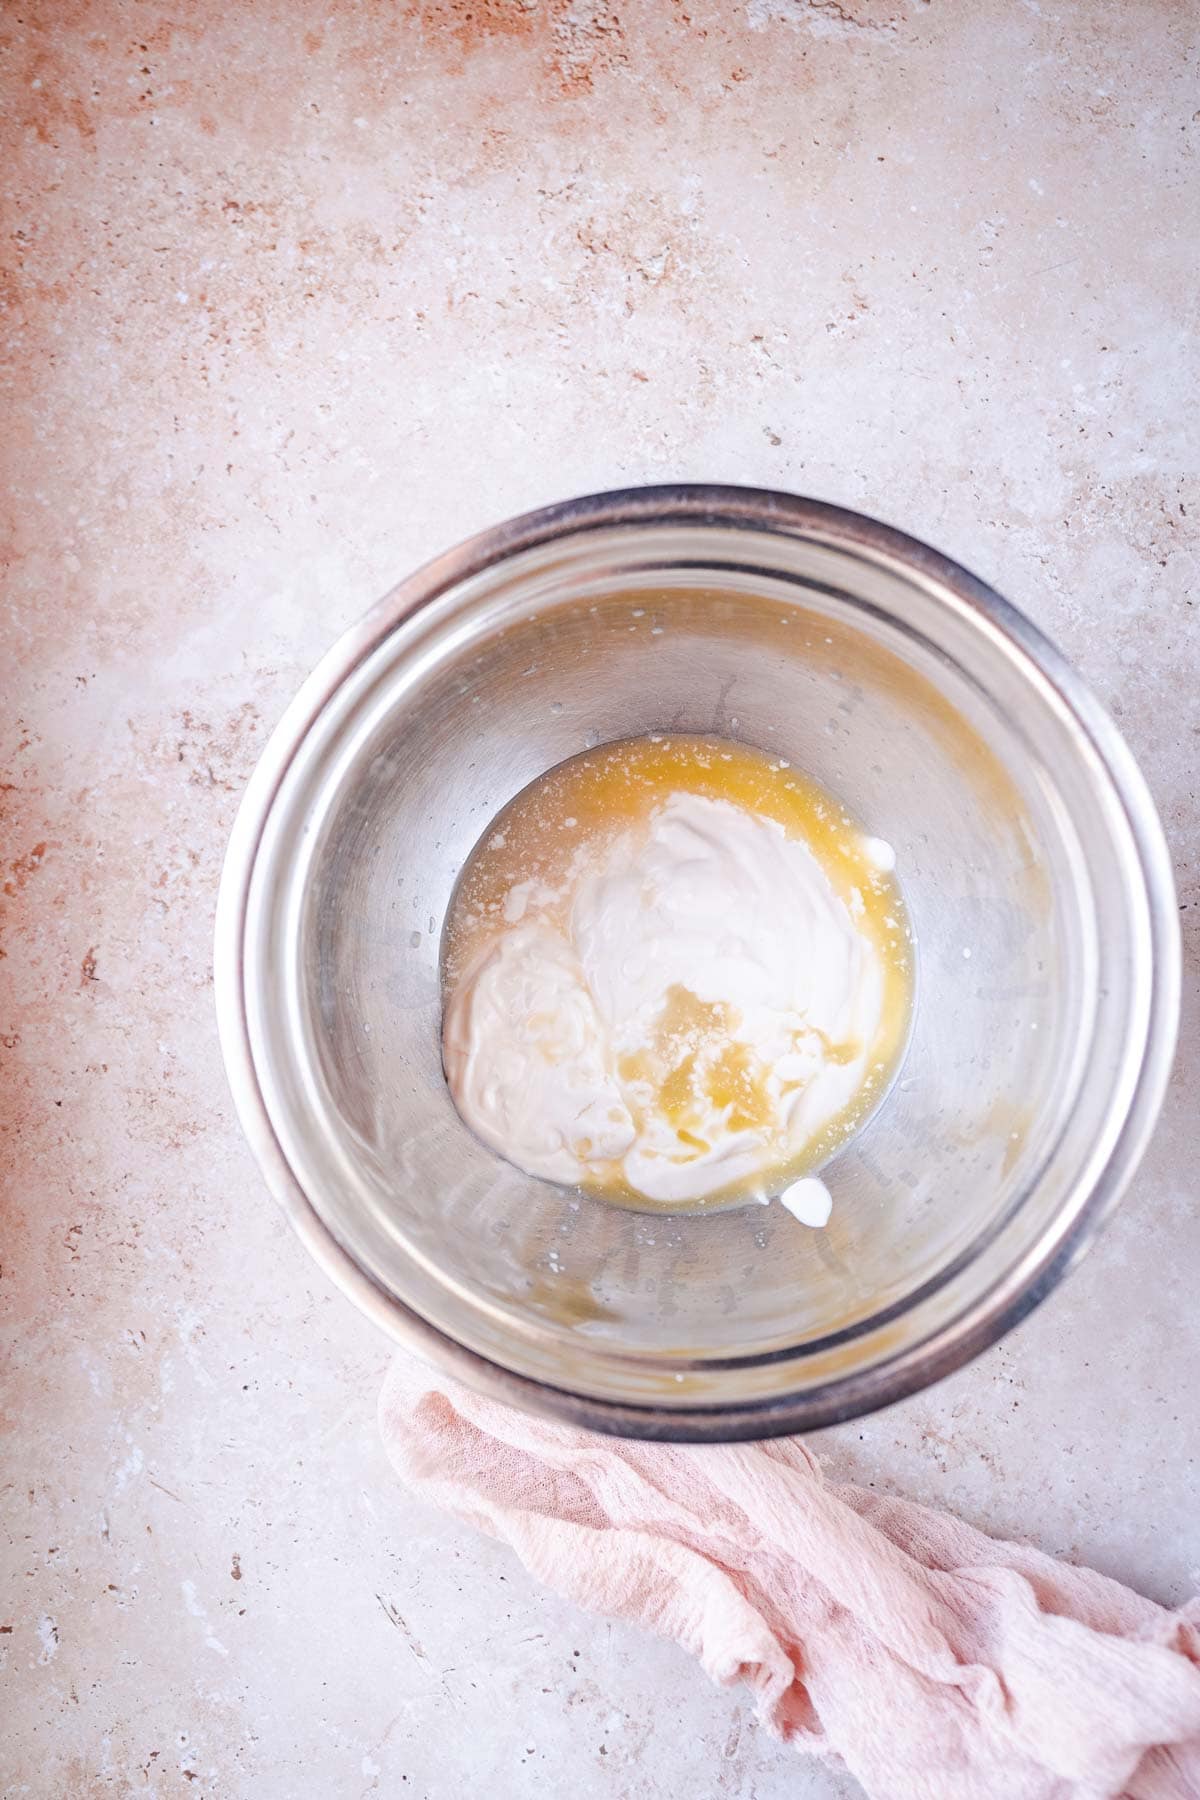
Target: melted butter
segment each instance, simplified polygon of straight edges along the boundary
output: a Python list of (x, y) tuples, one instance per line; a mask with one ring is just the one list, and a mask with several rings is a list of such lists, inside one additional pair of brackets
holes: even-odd
[(709, 1148), (700, 1128), (711, 1108), (730, 1109), (727, 1125), (731, 1131), (771, 1126), (775, 1109), (766, 1085), (770, 1070), (748, 1045), (735, 1038), (739, 1020), (735, 1009), (722, 1002), (706, 1002), (677, 983), (667, 990), (667, 1001), (655, 1023), (653, 1040), (646, 1050), (622, 1057), (617, 1066), (623, 1082), (651, 1088), (654, 1108), (674, 1126), (683, 1143), (694, 1148)]
[[(871, 857), (873, 840), (831, 795), (778, 756), (717, 737), (665, 733), (603, 745), (556, 766), (515, 797), (495, 820), (469, 859), (453, 896), (443, 940), (443, 978), (447, 992), (462, 971), (514, 918), (514, 892), (529, 894), (538, 914), (565, 931), (580, 852), (644, 824), (671, 795), (683, 792), (728, 802), (775, 822), (812, 852), (861, 933), (875, 945), (883, 975), (883, 1001), (867, 1074), (855, 1097), (792, 1160), (771, 1172), (771, 1183), (804, 1175), (828, 1159), (874, 1108), (896, 1070), (910, 1023), (913, 979), (911, 933), (896, 877)], [(618, 1069), (633, 1115), (652, 1107), (674, 1127), (683, 1151), (709, 1148), (702, 1126), (713, 1108), (728, 1109), (727, 1130), (769, 1129), (776, 1111), (766, 1086), (769, 1070), (746, 1044), (731, 1036), (738, 1022), (727, 1005), (708, 1003), (678, 984), (671, 988), (649, 1045), (619, 1061)], [(641, 1206), (654, 1203), (628, 1189), (618, 1167), (595, 1166), (588, 1184), (611, 1198)], [(822, 1042), (828, 1060), (845, 1064), (862, 1054), (862, 1044)], [(742, 1197), (762, 1186), (759, 1180), (686, 1204), (689, 1208)]]

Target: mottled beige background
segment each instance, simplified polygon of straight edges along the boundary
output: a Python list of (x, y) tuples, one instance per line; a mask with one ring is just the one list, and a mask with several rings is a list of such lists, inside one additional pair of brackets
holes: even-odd
[[(372, 1412), (387, 1348), (314, 1273), (277, 1218), (235, 1129), (215, 1045), (209, 974), (210, 916), (226, 832), (264, 735), (315, 656), (393, 580), (447, 543), (510, 512), (585, 489), (675, 476), (778, 484), (865, 508), (930, 539), (1006, 589), (1076, 658), (1125, 727), (1164, 810), (1189, 924), (1197, 918), (1197, 141), (1197, 8), (1185, 0), (642, 0), (454, 0), (418, 5), (302, 0), (8, 0), (0, 14), (5, 210), (1, 418), (7, 494), (2, 731), (3, 1517), (0, 1788), (7, 1795), (415, 1796), (828, 1797), (857, 1791), (761, 1737), (740, 1695), (716, 1693), (678, 1652), (559, 1605), (504, 1554), (407, 1501), (382, 1462)], [(1200, 1350), (1194, 929), (1183, 1057), (1158, 1140), (1120, 1218), (1082, 1272), (1006, 1344), (932, 1393), (823, 1440), (834, 1468), (938, 1502), (1177, 1600), (1200, 1581), (1195, 1376)]]

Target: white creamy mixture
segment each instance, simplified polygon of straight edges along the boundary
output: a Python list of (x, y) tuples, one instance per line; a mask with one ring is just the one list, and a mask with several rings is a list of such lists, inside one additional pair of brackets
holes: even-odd
[[(444, 1026), (445, 1069), (457, 1107), (480, 1137), (528, 1173), (566, 1183), (619, 1181), (652, 1201), (692, 1201), (785, 1169), (858, 1095), (868, 1075), (884, 999), (883, 961), (809, 849), (777, 824), (727, 801), (677, 791), (653, 812), (646, 827), (577, 854), (565, 890), (523, 882), (509, 891), (502, 928), (459, 975), (448, 1001)], [(886, 866), (887, 846), (872, 843), (870, 861)], [(796, 1214), (823, 1223), (806, 1204)]]

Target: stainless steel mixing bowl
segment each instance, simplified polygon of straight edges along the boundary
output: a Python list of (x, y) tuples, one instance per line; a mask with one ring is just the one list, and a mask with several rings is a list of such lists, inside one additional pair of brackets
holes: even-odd
[[(223, 1048), (240, 1117), (272, 1189), (317, 1260), (371, 1316), (423, 1356), (503, 1398), (612, 1432), (675, 1439), (730, 1439), (804, 1430), (873, 1409), (931, 1382), (992, 1342), (1044, 1296), (1089, 1244), (1145, 1149), (1167, 1078), (1178, 1012), (1178, 931), (1168, 859), (1154, 808), (1127, 748), (1084, 684), (1022, 616), (965, 571), (914, 540), (854, 514), (777, 493), (680, 486), (601, 495), (534, 513), (467, 542), (402, 583), (329, 653), (287, 712), (251, 781), (230, 846), (219, 906), (215, 970)], [(919, 944), (917, 1013), (906, 1063), (885, 1104), (825, 1173), (836, 1202), (828, 1229), (812, 1233), (777, 1206), (669, 1216), (628, 1211), (527, 1178), (485, 1149), (460, 1122), (443, 1082), (439, 1043), (439, 933), (456, 874), (492, 815), (535, 775), (588, 745), (653, 729), (717, 732), (782, 753), (845, 799), (870, 831), (893, 843)]]

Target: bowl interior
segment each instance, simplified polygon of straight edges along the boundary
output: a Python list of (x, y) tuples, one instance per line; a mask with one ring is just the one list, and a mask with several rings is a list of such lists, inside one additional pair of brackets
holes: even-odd
[[(755, 1402), (876, 1366), (945, 1326), (999, 1281), (1033, 1282), (1042, 1236), (1081, 1188), (1088, 1161), (1106, 1155), (1105, 1123), (1133, 1081), (1121, 1018), (1140, 1042), (1135, 957), (1099, 953), (1131, 938), (1127, 884), (1114, 876), (1123, 816), (1078, 749), (1079, 724), (995, 623), (890, 558), (796, 537), (756, 557), (745, 533), (712, 525), (591, 533), (484, 568), (391, 626), (339, 684), (290, 759), (269, 811), (251, 888), (248, 1018), (274, 1134), (323, 1223), (379, 1288), (457, 1343), (514, 1372), (587, 1397), (667, 1407)], [(498, 809), (544, 769), (596, 742), (657, 730), (718, 733), (783, 754), (843, 799), (869, 831), (892, 842), (917, 941), (917, 1004), (906, 1062), (882, 1106), (824, 1173), (835, 1199), (831, 1224), (813, 1233), (775, 1205), (688, 1214), (637, 1213), (525, 1177), (482, 1146), (459, 1120), (444, 1083), (440, 1055), (439, 940), (461, 864)]]

